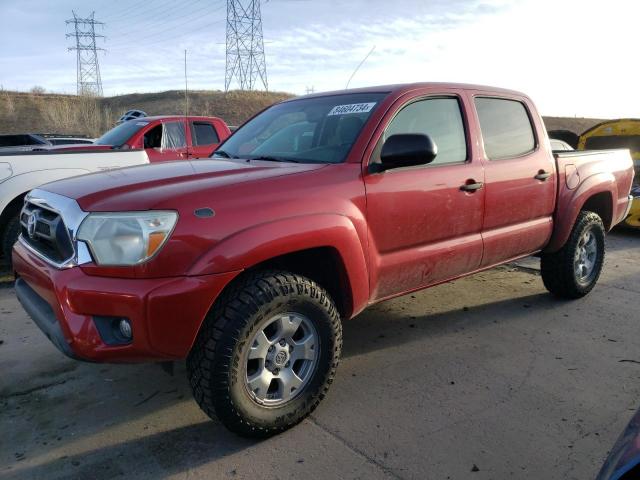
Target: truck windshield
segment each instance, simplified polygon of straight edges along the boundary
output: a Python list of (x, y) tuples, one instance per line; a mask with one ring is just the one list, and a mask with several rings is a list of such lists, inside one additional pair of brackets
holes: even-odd
[(340, 163), (344, 161), (367, 120), (387, 94), (383, 93), (354, 93), (293, 100), (275, 105), (252, 119), (232, 135), (213, 155), (217, 157), (256, 159), (275, 161), (311, 163)]
[(115, 147), (119, 147), (126, 143), (136, 132), (148, 124), (148, 122), (141, 120), (130, 120), (119, 125), (110, 130), (97, 139), (94, 143), (100, 145), (111, 145)]

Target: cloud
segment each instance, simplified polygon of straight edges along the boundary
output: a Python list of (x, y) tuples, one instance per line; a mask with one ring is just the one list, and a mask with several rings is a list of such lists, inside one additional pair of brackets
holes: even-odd
[[(351, 82), (351, 87), (417, 81), (449, 81), (495, 85), (525, 91), (536, 100), (544, 114), (612, 117), (639, 116), (640, 94), (635, 86), (640, 68), (634, 60), (640, 3), (623, 0), (610, 0), (596, 8), (583, 0), (404, 0), (340, 0), (308, 1), (272, 0), (262, 4), (266, 56), (270, 89), (302, 93), (311, 85), (318, 91), (343, 88), (353, 71), (375, 44), (376, 48)], [(179, 10), (171, 0), (157, 0), (155, 10), (136, 10), (137, 3), (109, 0), (86, 0), (78, 13), (84, 15), (95, 9), (97, 18), (105, 21), (108, 53), (99, 58), (105, 94), (180, 89), (183, 85), (183, 50), (188, 49), (189, 84), (195, 89), (219, 89), (224, 87), (225, 44), (224, 0), (191, 0)], [(51, 90), (75, 92), (75, 55), (66, 51), (65, 21), (78, 6), (77, 0), (58, 0), (54, 3), (43, 0), (0, 0), (0, 86), (25, 90), (37, 84)]]

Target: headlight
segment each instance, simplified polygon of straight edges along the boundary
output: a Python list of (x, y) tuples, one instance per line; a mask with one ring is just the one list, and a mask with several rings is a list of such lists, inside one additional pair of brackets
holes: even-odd
[(82, 223), (77, 234), (77, 239), (87, 243), (96, 263), (103, 265), (119, 266), (139, 264), (149, 259), (159, 251), (169, 237), (176, 223), (178, 216), (176, 212), (160, 211), (151, 211), (147, 212), (101, 213), (90, 213)]

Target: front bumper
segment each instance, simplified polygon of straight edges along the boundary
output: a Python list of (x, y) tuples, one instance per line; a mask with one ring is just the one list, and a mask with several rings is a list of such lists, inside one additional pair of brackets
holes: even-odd
[[(16, 293), (25, 310), (58, 349), (72, 358), (100, 362), (129, 362), (174, 360), (185, 358), (190, 350), (203, 320), (222, 289), (236, 276), (238, 272), (190, 277), (181, 277), (150, 279), (128, 279), (92, 276), (83, 272), (82, 267), (58, 269), (39, 258), (18, 242), (13, 249), (13, 264), (16, 275)], [(102, 337), (96, 325), (96, 318), (127, 318), (132, 325), (133, 337), (130, 343), (114, 345)]]

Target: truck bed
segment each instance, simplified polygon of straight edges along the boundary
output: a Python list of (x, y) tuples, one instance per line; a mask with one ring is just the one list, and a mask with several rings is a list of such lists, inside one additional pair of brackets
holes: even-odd
[[(606, 150), (553, 152), (557, 167), (558, 177), (557, 201), (554, 215), (555, 231), (546, 251), (554, 251), (564, 244), (568, 237), (579, 207), (584, 205), (587, 210), (591, 208), (608, 206), (605, 210), (609, 213), (603, 217), (605, 228), (609, 230), (625, 219), (630, 203), (629, 194), (634, 176), (633, 163), (629, 150), (624, 149)], [(592, 188), (595, 184), (601, 193), (596, 192)], [(588, 198), (592, 205), (585, 204)], [(595, 192), (596, 197), (592, 198)]]

